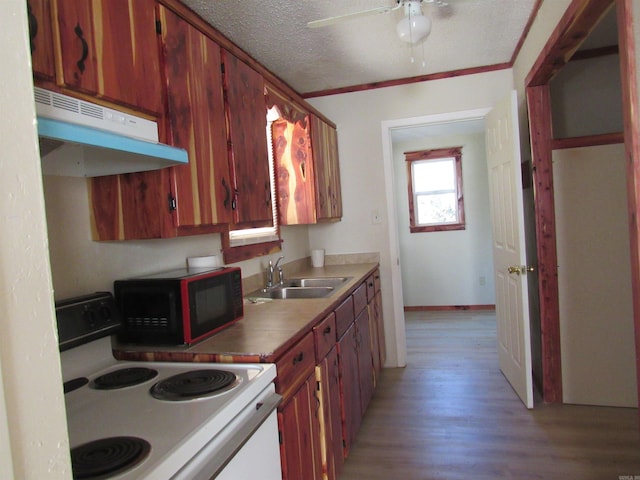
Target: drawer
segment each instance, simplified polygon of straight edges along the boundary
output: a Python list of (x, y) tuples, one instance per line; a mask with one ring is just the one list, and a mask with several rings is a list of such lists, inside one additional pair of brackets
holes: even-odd
[(375, 278), (375, 274), (371, 274), (365, 281), (366, 285), (367, 303), (371, 302), (375, 296), (376, 291), (375, 287), (376, 287), (374, 276)]
[(340, 306), (335, 309), (336, 323), (336, 340), (343, 336), (349, 327), (353, 322), (355, 318), (354, 311), (354, 307), (353, 296), (350, 295)]
[(283, 396), (285, 400), (305, 381), (314, 370), (315, 364), (314, 337), (313, 332), (311, 331), (276, 361), (277, 375), (275, 383), (277, 393)]
[(336, 343), (336, 317), (335, 313), (332, 313), (323, 320), (313, 327), (314, 338), (315, 344), (316, 364), (320, 364)]
[(354, 307), (354, 316), (358, 316), (361, 312), (366, 307), (368, 303), (367, 298), (367, 284), (365, 280), (353, 293)]
[(381, 289), (381, 280), (380, 273), (379, 269), (374, 272), (374, 279), (375, 291), (376, 293), (380, 291)]

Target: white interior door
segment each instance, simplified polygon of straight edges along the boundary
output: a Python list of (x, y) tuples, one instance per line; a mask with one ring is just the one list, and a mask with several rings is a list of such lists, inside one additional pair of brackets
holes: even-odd
[(533, 408), (533, 397), (527, 285), (522, 187), (516, 91), (512, 91), (510, 95), (494, 107), (487, 117), (486, 132), (486, 142), (493, 235), (493, 255), (495, 278), (497, 327), (499, 360), (501, 370), (527, 408)]

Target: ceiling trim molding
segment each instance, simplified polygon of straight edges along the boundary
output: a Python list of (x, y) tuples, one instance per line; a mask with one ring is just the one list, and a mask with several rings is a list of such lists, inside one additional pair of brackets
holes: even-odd
[(362, 91), (422, 82), (443, 79), (489, 72), (511, 68), (513, 64), (510, 62), (486, 66), (474, 67), (463, 69), (405, 78), (344, 87), (305, 93), (300, 95), (306, 99), (310, 98)]

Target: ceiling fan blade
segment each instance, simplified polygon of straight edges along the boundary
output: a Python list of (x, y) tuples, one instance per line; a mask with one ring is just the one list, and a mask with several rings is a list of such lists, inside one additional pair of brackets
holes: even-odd
[(365, 16), (381, 13), (387, 13), (398, 9), (402, 7), (402, 2), (398, 2), (397, 6), (389, 7), (380, 7), (372, 9), (342, 15), (309, 22), (306, 24), (310, 28), (316, 28), (335, 24), (344, 21)]

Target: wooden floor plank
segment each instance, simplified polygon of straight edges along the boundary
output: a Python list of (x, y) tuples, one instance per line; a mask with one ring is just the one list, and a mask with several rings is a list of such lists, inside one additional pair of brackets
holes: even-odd
[(638, 409), (566, 405), (546, 405), (538, 402), (532, 412), (525, 408), (499, 370), (496, 347), (495, 315), (491, 312), (408, 312), (406, 316), (408, 367), (401, 369), (385, 369), (356, 441), (344, 466), (339, 480), (452, 480), (456, 479), (495, 480), (499, 479), (590, 480), (640, 478), (640, 447)]

